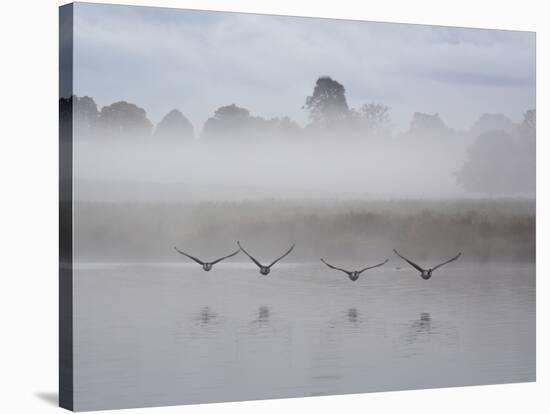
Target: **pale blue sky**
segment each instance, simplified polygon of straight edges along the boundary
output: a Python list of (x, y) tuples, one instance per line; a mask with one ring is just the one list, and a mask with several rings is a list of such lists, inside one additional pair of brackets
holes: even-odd
[(94, 96), (99, 107), (123, 99), (145, 108), (154, 124), (173, 108), (181, 109), (198, 130), (219, 106), (235, 103), (248, 109), (255, 115), (270, 117), (287, 115), (304, 125), (308, 114), (301, 108), (319, 76), (329, 75), (346, 86), (349, 107), (359, 108), (363, 103), (378, 102), (391, 106), (393, 120), (399, 129), (407, 128), (413, 112), (437, 112), (450, 127), (466, 128), (484, 112), (501, 112), (518, 121), (525, 110), (535, 107), (535, 33), (306, 18), (80, 3), (76, 3), (74, 16), (75, 54), (75, 94)]

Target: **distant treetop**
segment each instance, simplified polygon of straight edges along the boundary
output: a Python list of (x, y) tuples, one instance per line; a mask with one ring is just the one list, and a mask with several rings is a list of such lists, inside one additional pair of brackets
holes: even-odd
[(155, 137), (162, 139), (172, 139), (176, 140), (183, 139), (181, 140), (192, 139), (194, 136), (194, 129), (190, 121), (177, 109), (172, 109), (157, 125), (155, 131)]
[(123, 101), (119, 101), (107, 106), (103, 107), (100, 112), (99, 123), (103, 130), (108, 133), (120, 135), (127, 135), (128, 137), (139, 136), (147, 136), (151, 134), (152, 128), (152, 124), (147, 117), (145, 110), (139, 107), (134, 104)]

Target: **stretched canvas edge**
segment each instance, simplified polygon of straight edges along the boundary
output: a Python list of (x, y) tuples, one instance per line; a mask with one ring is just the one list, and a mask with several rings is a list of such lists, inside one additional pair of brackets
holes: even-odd
[(72, 107), (73, 85), (73, 3), (59, 7), (59, 170), (59, 335), (59, 406), (70, 410), (74, 409), (74, 370), (73, 333), (73, 171), (73, 130)]

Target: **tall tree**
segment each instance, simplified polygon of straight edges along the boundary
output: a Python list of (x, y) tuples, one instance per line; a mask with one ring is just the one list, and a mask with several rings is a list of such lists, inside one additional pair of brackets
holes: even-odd
[(344, 86), (330, 77), (326, 76), (317, 79), (312, 95), (307, 97), (304, 108), (309, 110), (311, 125), (326, 129), (330, 129), (340, 127), (348, 121), (350, 116), (350, 112), (347, 101)]

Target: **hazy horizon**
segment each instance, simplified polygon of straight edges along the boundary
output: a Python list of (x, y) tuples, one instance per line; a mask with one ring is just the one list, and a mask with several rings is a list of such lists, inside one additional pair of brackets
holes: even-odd
[(448, 126), (458, 130), (468, 128), (482, 113), (501, 113), (519, 123), (522, 113), (535, 107), (535, 33), (526, 32), (299, 17), (295, 17), (83, 3), (75, 3), (74, 94), (93, 96), (101, 107), (120, 100), (128, 100), (146, 109), (154, 124), (175, 107), (184, 113), (198, 129), (220, 106), (234, 103), (251, 110), (253, 115), (267, 118), (289, 116), (304, 127), (309, 115), (302, 108), (305, 98), (311, 91), (315, 79), (321, 76), (331, 76), (346, 85), (350, 108), (359, 109), (364, 103), (375, 102), (392, 107), (392, 119), (399, 130), (406, 130), (413, 112), (438, 113)]

